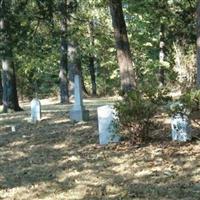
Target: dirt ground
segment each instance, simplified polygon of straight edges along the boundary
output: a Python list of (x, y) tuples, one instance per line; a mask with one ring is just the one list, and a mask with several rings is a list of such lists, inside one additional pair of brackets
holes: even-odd
[[(131, 199), (168, 200), (200, 200), (200, 142), (197, 137), (200, 132), (198, 124), (193, 124), (195, 137), (191, 142), (181, 144), (179, 143), (171, 142), (169, 127), (169, 120), (166, 120), (166, 115), (157, 119), (164, 123), (159, 129), (152, 132), (152, 140), (147, 144), (139, 146), (135, 146), (125, 142), (103, 146), (98, 145), (98, 135), (96, 109), (97, 106), (106, 104), (112, 102), (104, 99), (98, 100), (95, 99), (86, 101), (86, 106), (90, 111), (90, 122), (72, 123), (68, 117), (68, 112), (71, 105), (60, 105), (53, 101), (42, 101), (43, 115), (43, 119), (40, 123), (32, 124), (29, 122), (30, 114), (30, 109), (27, 103), (22, 105), (25, 111), (17, 113), (1, 114), (0, 117), (0, 199), (11, 200), (105, 200), (127, 200)], [(11, 126), (15, 126), (16, 132), (11, 132)]]

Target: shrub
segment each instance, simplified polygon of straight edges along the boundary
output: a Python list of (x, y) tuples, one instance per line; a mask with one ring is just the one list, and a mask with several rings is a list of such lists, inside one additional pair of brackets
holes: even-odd
[(166, 110), (169, 116), (172, 117), (176, 116), (177, 114), (182, 115), (180, 116), (187, 115), (187, 117), (190, 113), (190, 109), (188, 109), (188, 105), (187, 107), (180, 99), (178, 100), (172, 101), (168, 103), (167, 108)]
[(116, 111), (118, 120), (115, 123), (116, 127), (120, 133), (124, 136), (129, 138), (130, 139), (135, 143), (142, 142), (148, 138), (149, 130), (151, 126), (152, 122), (152, 118), (155, 114), (157, 110), (158, 107), (168, 100), (168, 98), (166, 95), (166, 90), (164, 90), (157, 88), (146, 86), (147, 87), (141, 86), (143, 87), (138, 88), (135, 90), (130, 92), (124, 96), (123, 100), (116, 103), (115, 106)]
[(189, 109), (191, 110), (189, 111), (196, 111), (200, 109), (200, 90), (194, 89), (187, 91), (180, 97), (180, 101), (184, 104), (183, 105)]

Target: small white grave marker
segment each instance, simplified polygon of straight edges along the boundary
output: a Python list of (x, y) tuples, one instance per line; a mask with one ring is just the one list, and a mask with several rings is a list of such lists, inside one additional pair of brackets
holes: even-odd
[(36, 122), (41, 120), (41, 104), (38, 98), (34, 98), (31, 102), (31, 122), (36, 123)]
[(101, 145), (102, 145), (114, 142), (118, 142), (120, 141), (120, 137), (114, 132), (116, 131), (114, 127), (113, 126), (113, 120), (117, 119), (116, 118), (115, 113), (115, 111), (113, 107), (114, 106), (106, 105), (97, 108), (98, 118), (99, 137), (99, 141)]
[(191, 129), (190, 122), (187, 116), (186, 115), (182, 115), (178, 114), (174, 116), (171, 119), (172, 138), (173, 141), (178, 141), (185, 142), (191, 139)]
[(11, 130), (12, 132), (16, 132), (16, 128), (15, 125), (11, 125)]

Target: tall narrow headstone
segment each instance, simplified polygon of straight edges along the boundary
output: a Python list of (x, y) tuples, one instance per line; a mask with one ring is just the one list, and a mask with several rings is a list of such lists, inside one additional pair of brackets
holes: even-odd
[(106, 105), (97, 108), (98, 120), (99, 137), (99, 141), (101, 145), (102, 145), (114, 142), (119, 142), (120, 140), (120, 136), (116, 134), (117, 129), (116, 131), (114, 124), (114, 120), (116, 119), (115, 112), (115, 111), (113, 107), (114, 106)]
[(41, 104), (38, 98), (34, 98), (31, 102), (31, 122), (36, 123), (36, 122), (41, 120)]
[(174, 116), (171, 119), (172, 138), (173, 141), (176, 141), (185, 142), (191, 139), (191, 125), (189, 120), (187, 116), (186, 115), (182, 115), (178, 114)]
[(73, 106), (72, 109), (71, 108), (69, 115), (70, 113), (70, 119), (76, 121), (87, 121), (89, 118), (89, 111), (87, 110), (85, 110), (85, 108), (83, 104), (82, 93), (82, 89), (79, 75), (75, 75), (74, 80), (74, 95), (75, 101)]

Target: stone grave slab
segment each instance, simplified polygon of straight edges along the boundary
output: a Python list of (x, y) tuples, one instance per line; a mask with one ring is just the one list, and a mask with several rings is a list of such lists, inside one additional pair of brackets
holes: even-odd
[(187, 116), (185, 115), (178, 114), (174, 116), (171, 119), (171, 127), (172, 133), (171, 131), (172, 136), (172, 140), (175, 141), (185, 142), (191, 139), (191, 124)]
[(99, 137), (99, 141), (101, 145), (107, 144), (110, 143), (118, 142), (120, 141), (120, 137), (116, 132), (116, 128), (115, 130), (114, 125), (113, 123), (116, 118), (114, 107), (110, 105), (106, 105), (97, 108), (98, 120)]
[(40, 121), (42, 116), (41, 115), (41, 104), (38, 98), (34, 98), (31, 102), (31, 122), (33, 123), (37, 123), (35, 122)]
[(75, 75), (74, 80), (74, 95), (75, 101), (73, 106), (69, 113), (70, 117), (70, 119), (77, 122), (81, 121), (85, 121), (89, 120), (89, 111), (87, 110), (85, 110), (85, 108), (83, 104), (82, 89), (79, 75)]

